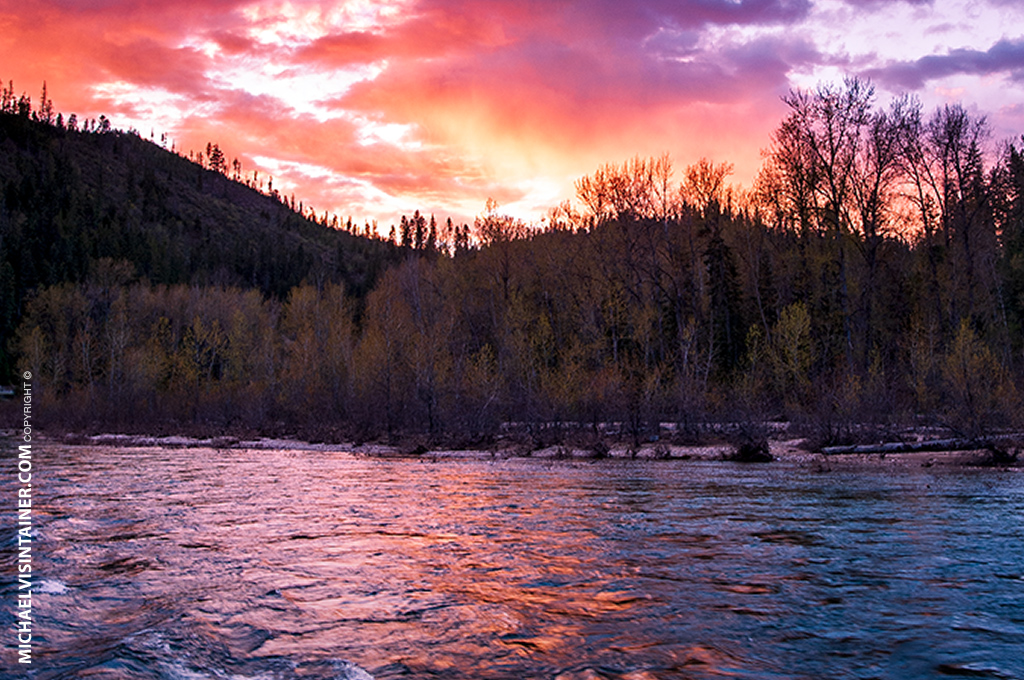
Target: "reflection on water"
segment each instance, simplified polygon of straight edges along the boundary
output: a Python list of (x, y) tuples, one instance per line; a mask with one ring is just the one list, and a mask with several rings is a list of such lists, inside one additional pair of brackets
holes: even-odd
[[(1015, 472), (915, 470), (818, 474), (795, 467), (676, 462), (390, 461), (311, 452), (56, 448), (38, 453), (37, 545), (36, 624), (34, 678), (358, 678), (353, 662), (380, 678), (624, 678), (1024, 678), (1024, 477)], [(10, 572), (5, 572), (4, 601), (11, 602)], [(14, 496), (4, 478), (3, 498)]]

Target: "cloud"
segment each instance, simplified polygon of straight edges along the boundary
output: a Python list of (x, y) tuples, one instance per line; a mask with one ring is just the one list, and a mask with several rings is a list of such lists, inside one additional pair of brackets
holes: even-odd
[[(865, 10), (871, 10), (888, 4), (892, 4), (892, 0), (843, 0), (844, 3), (855, 8)], [(933, 6), (936, 0), (896, 0), (905, 4), (915, 6)]]
[[(752, 82), (770, 88), (785, 85), (789, 59), (807, 60), (814, 51), (804, 43), (789, 44), (781, 39), (759, 40), (739, 46), (728, 44), (718, 50), (698, 50), (699, 33), (683, 31), (664, 31), (652, 19), (643, 40), (621, 41), (615, 50), (608, 50), (602, 30), (596, 39), (582, 39), (578, 33), (551, 38), (559, 22), (550, 16), (542, 33), (503, 41), (492, 39), (470, 50), (446, 51), (446, 40), (438, 40), (435, 54), (425, 55), (416, 41), (396, 40), (406, 46), (403, 51), (388, 50), (389, 35), (329, 36), (316, 45), (315, 59), (331, 54), (344, 64), (354, 59), (372, 60), (380, 53), (391, 53), (387, 68), (375, 79), (358, 84), (344, 97), (333, 103), (340, 108), (381, 112), (390, 119), (423, 125), (427, 136), (470, 132), (481, 125), (486, 128), (485, 138), (551, 135), (553, 144), (578, 145), (583, 139), (622, 128), (623, 119), (637, 120), (653, 107), (672, 106), (681, 100), (720, 103), (742, 100)], [(518, 31), (489, 31), (488, 36), (514, 34)], [(701, 8), (719, 3), (690, 3)], [(313, 55), (312, 51), (298, 55), (301, 59)]]
[[(0, 25), (9, 26), (22, 57), (47, 79), (59, 109), (66, 103), (84, 115), (113, 114), (144, 128), (165, 123), (180, 149), (202, 149), (211, 140), (249, 165), (272, 157), (299, 177), (309, 203), (332, 207), (356, 197), (463, 205), (492, 196), (508, 202), (526, 201), (523, 186), (544, 175), (571, 187), (571, 179), (605, 162), (668, 150), (686, 161), (716, 153), (716, 144), (735, 149), (757, 145), (738, 141), (767, 126), (762, 113), (776, 105), (775, 94), (785, 90), (791, 62), (812, 58), (806, 44), (776, 38), (750, 41), (725, 37), (707, 45), (705, 30), (787, 25), (807, 17), (811, 0), (594, 0), (420, 0), (386, 6), (352, 2), (316, 3), (300, 0), (29, 0), (15, 11), (0, 8)], [(315, 167), (334, 174), (333, 178), (302, 170)]]
[(811, 6), (810, 0), (741, 0), (737, 2), (729, 0), (696, 0), (689, 2), (665, 2), (657, 3), (664, 16), (673, 19), (679, 26), (696, 27), (708, 24), (738, 24), (745, 25), (790, 24), (806, 16)]
[(929, 81), (962, 74), (980, 76), (1007, 74), (1016, 82), (1024, 82), (1024, 37), (1014, 40), (1005, 39), (997, 42), (985, 51), (967, 48), (954, 49), (943, 55), (928, 55), (915, 60), (889, 63), (881, 67), (867, 70), (864, 74), (883, 83), (911, 90), (920, 89)]
[[(703, 156), (736, 164), (738, 181), (749, 183), (760, 162), (759, 152), (785, 110), (779, 98), (799, 80), (868, 63), (875, 80), (911, 90), (948, 75), (1005, 73), (1024, 83), (1024, 41), (989, 34), (985, 41), (960, 38), (963, 24), (981, 25), (981, 15), (962, 20), (948, 0), (762, 0), (399, 0), (383, 3), (358, 0), (29, 0), (0, 2), (0, 76), (36, 92), (44, 79), (58, 109), (84, 116), (111, 115), (116, 125), (170, 133), (180, 149), (202, 149), (212, 140), (251, 170), (289, 174), (298, 200), (343, 214), (392, 215), (401, 210), (445, 208), (470, 219), (488, 197), (541, 210), (559, 185), (566, 198), (575, 178), (604, 163), (669, 152), (681, 167)], [(930, 56), (931, 42), (917, 54), (885, 37), (885, 44), (870, 43), (882, 16), (912, 15), (921, 36), (945, 26), (942, 38), (965, 47)], [(1005, 26), (1015, 5), (990, 0), (976, 11), (997, 6)]]

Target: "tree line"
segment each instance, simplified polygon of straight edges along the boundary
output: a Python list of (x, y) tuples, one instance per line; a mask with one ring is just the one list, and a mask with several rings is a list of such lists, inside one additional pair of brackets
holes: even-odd
[(364, 294), (335, 279), (310, 277), (276, 298), (247, 285), (161, 284), (115, 276), (126, 263), (107, 258), (83, 281), (41, 287), (27, 304), (13, 347), (22, 366), (40, 378), (40, 409), (70, 426), (97, 421), (137, 427), (160, 422), (255, 428), (330, 426), (356, 437), (377, 437), (412, 432), (474, 439), (493, 436), (511, 422), (539, 436), (612, 424), (636, 443), (659, 434), (659, 423), (674, 422), (677, 436), (698, 436), (709, 423), (789, 420), (804, 423), (821, 444), (854, 440), (863, 430), (931, 423), (973, 437), (996, 428), (1020, 427), (1024, 356), (1024, 140), (990, 150), (986, 121), (955, 104), (928, 114), (909, 96), (880, 107), (868, 82), (851, 80), (789, 95), (789, 113), (774, 132), (759, 179), (748, 192), (728, 185), (731, 166), (702, 159), (676, 173), (668, 156), (607, 165), (576, 182), (577, 201), (553, 209), (541, 229), (527, 225), (489, 206), (469, 231), (413, 214), (393, 237), (398, 257)]

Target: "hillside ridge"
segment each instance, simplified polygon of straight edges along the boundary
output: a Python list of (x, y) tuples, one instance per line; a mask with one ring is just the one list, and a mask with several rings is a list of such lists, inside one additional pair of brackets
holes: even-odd
[(32, 116), (5, 112), (0, 113), (0, 339), (0, 375), (12, 371), (7, 343), (21, 317), (26, 296), (40, 287), (100, 280), (107, 285), (145, 279), (152, 284), (222, 285), (256, 289), (266, 296), (281, 298), (303, 281), (341, 283), (356, 297), (365, 296), (382, 270), (397, 258), (396, 249), (383, 241), (351, 234), (303, 216), (276, 193), (269, 195), (131, 133), (103, 127), (86, 131), (34, 120)]

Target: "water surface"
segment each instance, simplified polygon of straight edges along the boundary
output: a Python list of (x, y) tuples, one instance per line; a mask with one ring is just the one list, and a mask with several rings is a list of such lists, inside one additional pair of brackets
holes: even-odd
[[(380, 678), (811, 678), (1024, 677), (1024, 476), (1014, 471), (923, 469), (819, 472), (794, 466), (666, 461), (442, 461), (379, 460), (311, 451), (185, 450), (56, 447), (36, 451), (36, 678), (345, 678), (348, 659)], [(12, 499), (14, 480), (4, 478), (2, 493)]]

